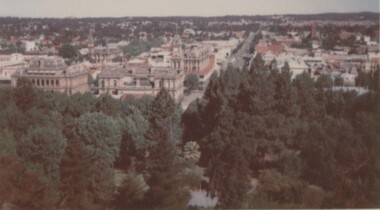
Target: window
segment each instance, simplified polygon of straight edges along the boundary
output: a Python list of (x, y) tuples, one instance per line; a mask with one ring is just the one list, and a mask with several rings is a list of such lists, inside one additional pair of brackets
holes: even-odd
[(46, 85), (49, 86), (49, 80), (47, 78), (46, 83)]
[(42, 78), (41, 82), (41, 86), (44, 86), (45, 84), (45, 82)]
[(117, 80), (114, 80), (113, 83), (114, 83), (114, 87), (117, 87)]
[(56, 83), (56, 85), (59, 86), (59, 80), (57, 78)]
[(37, 86), (41, 85), (40, 84), (40, 80), (38, 78), (37, 80)]

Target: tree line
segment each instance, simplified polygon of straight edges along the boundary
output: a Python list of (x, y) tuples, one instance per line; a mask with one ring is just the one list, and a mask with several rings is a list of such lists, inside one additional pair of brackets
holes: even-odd
[(20, 81), (17, 89), (0, 89), (0, 129), (0, 204), (12, 205), (17, 209), (159, 209), (185, 209), (189, 196), (189, 189), (198, 183), (200, 176), (196, 164), (199, 157), (198, 145), (194, 142), (182, 143), (181, 110), (166, 90), (162, 90), (156, 97), (145, 97), (139, 100), (128, 98), (123, 102), (107, 96), (96, 98), (89, 93), (69, 96), (33, 89), (29, 81)]
[[(359, 95), (355, 92), (332, 91), (324, 78), (314, 82), (306, 72), (291, 80), (289, 69), (275, 70), (263, 70), (256, 65), (251, 71), (231, 68), (211, 77), (203, 98), (194, 101), (185, 112), (175, 103), (166, 90), (161, 90), (156, 97), (131, 98), (121, 101), (105, 95), (96, 98), (89, 93), (70, 96), (33, 89), (29, 82), (21, 80), (17, 89), (0, 89), (0, 204), (11, 205), (18, 209), (186, 209), (190, 197), (190, 190), (197, 190), (203, 177), (209, 178), (205, 188), (209, 195), (218, 197), (217, 209), (246, 208), (357, 208), (378, 207), (380, 188), (379, 175), (380, 125), (380, 103), (378, 86), (372, 88), (368, 94)], [(378, 77), (369, 77), (372, 83), (379, 83)]]
[[(245, 208), (365, 208), (379, 206), (379, 157), (378, 152), (380, 148), (380, 108), (379, 85), (373, 87), (368, 94), (359, 95), (355, 92), (332, 91), (330, 78), (321, 76), (315, 83), (308, 73), (301, 74), (291, 81), (291, 74), (285, 66), (281, 71), (275, 70), (265, 70), (255, 65), (251, 71), (240, 71), (231, 68), (218, 77), (214, 75), (211, 79), (203, 99), (192, 103), (183, 115), (184, 129), (184, 141), (197, 141), (202, 153), (199, 165), (206, 168), (205, 175), (210, 178), (209, 192), (219, 198), (218, 209)], [(379, 70), (374, 77), (370, 77), (371, 83), (379, 84)]]

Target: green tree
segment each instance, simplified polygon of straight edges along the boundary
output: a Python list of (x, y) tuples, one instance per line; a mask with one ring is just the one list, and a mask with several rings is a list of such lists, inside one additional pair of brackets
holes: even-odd
[(121, 129), (119, 121), (102, 113), (86, 113), (80, 116), (76, 123), (71, 123), (67, 125), (76, 129), (66, 134), (70, 136), (68, 147), (62, 169), (64, 188), (64, 202), (63, 206), (73, 209), (103, 209), (111, 205), (115, 189), (115, 185), (113, 181), (113, 164), (119, 154), (121, 138)]
[(101, 112), (109, 116), (111, 116), (115, 117), (120, 115), (121, 111), (121, 103), (117, 100), (108, 95), (101, 95), (97, 100), (95, 104), (94, 103), (93, 111), (100, 112)]
[(306, 118), (313, 119), (317, 118), (322, 115), (321, 110), (321, 106), (317, 103), (316, 98), (315, 83), (308, 73), (304, 72), (296, 77), (293, 81), (293, 86), (297, 89), (298, 95), (298, 99), (297, 104), (300, 106), (301, 110), (301, 118)]
[(0, 132), (0, 154), (9, 154), (16, 155), (17, 153), (16, 142), (14, 136), (14, 135), (11, 131), (7, 130), (4, 130)]
[(259, 52), (253, 60), (253, 62), (251, 68), (251, 72), (257, 71), (261, 71), (266, 69), (265, 67), (265, 63), (263, 59), (262, 60), (262, 56)]
[(150, 188), (145, 181), (144, 177), (140, 174), (137, 174), (133, 172), (129, 172), (131, 173), (128, 173), (125, 179), (124, 179), (122, 187), (118, 190), (118, 195), (117, 195), (115, 203), (116, 209), (124, 210), (131, 209), (131, 210), (141, 208), (142, 204), (141, 202), (142, 202), (146, 193), (149, 189)]
[(147, 208), (168, 209), (185, 209), (189, 198), (189, 192), (180, 176), (181, 170), (180, 158), (178, 154), (177, 144), (181, 142), (181, 132), (179, 129), (180, 118), (177, 110), (177, 106), (169, 94), (164, 88), (158, 94), (152, 104), (152, 113), (150, 119), (151, 125), (146, 137), (156, 143), (148, 151), (146, 169), (149, 175), (147, 182), (150, 188), (145, 197), (143, 207)]
[(249, 189), (250, 185), (248, 177), (249, 171), (247, 162), (240, 147), (234, 145), (232, 146), (228, 146), (225, 151), (221, 153), (219, 158), (215, 162), (211, 164), (209, 168), (210, 172), (210, 185), (212, 193), (218, 196), (218, 200), (219, 202), (218, 207), (223, 209), (228, 208), (246, 208), (247, 197), (247, 193)]
[(72, 45), (68, 44), (63, 44), (59, 50), (58, 54), (64, 58), (67, 59), (72, 59), (76, 58), (78, 53), (77, 52), (77, 51)]
[(63, 102), (64, 106), (62, 113), (64, 115), (69, 115), (76, 118), (87, 112), (89, 112), (93, 110), (96, 102), (96, 98), (90, 93), (81, 94), (77, 93), (67, 98), (69, 99)]
[(13, 95), (16, 104), (21, 110), (25, 111), (30, 108), (33, 107), (36, 102), (36, 95), (31, 83), (32, 82), (27, 79), (24, 79), (22, 78), (17, 80), (17, 87), (14, 92)]
[(318, 78), (316, 82), (315, 85), (317, 88), (331, 88), (333, 85), (333, 81), (329, 75), (322, 75), (319, 77)]
[(198, 76), (194, 74), (189, 74), (191, 75), (186, 75), (185, 81), (184, 82), (184, 86), (190, 89), (194, 90), (198, 88), (199, 84), (199, 80)]
[(56, 209), (58, 205), (59, 195), (56, 187), (52, 185), (49, 181), (44, 178), (42, 174), (31, 169), (25, 163), (16, 156), (0, 153), (0, 205), (9, 204), (14, 208), (22, 210), (52, 209)]
[(182, 129), (180, 125), (181, 119), (181, 110), (178, 104), (176, 104), (171, 96), (166, 89), (161, 89), (152, 103), (151, 108), (151, 113), (150, 117), (151, 127), (149, 137), (150, 140), (158, 139), (167, 137), (165, 135), (169, 134), (168, 138), (173, 144), (177, 144), (181, 143), (182, 139)]
[[(250, 208), (306, 208), (306, 206), (303, 206), (303, 198), (305, 191), (307, 187), (305, 182), (296, 178), (287, 176), (273, 169), (264, 170), (260, 176), (260, 182), (256, 189), (251, 200), (250, 205), (249, 203)], [(310, 208), (316, 208), (319, 206), (313, 206)], [(318, 199), (315, 196), (314, 199)]]
[(67, 144), (65, 138), (60, 131), (50, 126), (46, 127), (34, 127), (29, 129), (27, 133), (20, 141), (18, 145), (18, 154), (23, 158), (25, 162), (35, 165), (37, 167), (36, 170), (42, 170), (44, 174), (48, 177), (53, 180), (59, 180), (59, 166), (65, 150)]
[(77, 129), (78, 134), (81, 140), (84, 144), (84, 149), (90, 154), (97, 154), (103, 153), (107, 156), (112, 164), (118, 156), (120, 147), (121, 137), (121, 130), (119, 122), (101, 113), (87, 113), (82, 115), (78, 120)]
[(149, 148), (151, 146), (153, 142), (150, 141), (145, 138), (145, 134), (149, 129), (149, 122), (136, 107), (131, 107), (130, 112), (126, 119), (126, 124), (128, 136), (129, 136), (133, 143), (134, 148), (137, 150)]

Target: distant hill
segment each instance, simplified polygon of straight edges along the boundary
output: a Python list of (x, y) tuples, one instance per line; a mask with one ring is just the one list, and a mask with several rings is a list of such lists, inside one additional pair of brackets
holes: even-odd
[(268, 20), (274, 16), (281, 16), (294, 18), (296, 20), (336, 20), (341, 21), (364, 20), (379, 21), (380, 17), (380, 13), (368, 12), (361, 12), (357, 13), (332, 13), (310, 14), (295, 14), (273, 15), (239, 15), (217, 16), (204, 17), (196, 16), (179, 16), (157, 17), (140, 16), (138, 17), (105, 17), (83, 18), (72, 18), (74, 17), (66, 18), (30, 18), (8, 17), (0, 17), (0, 22), (15, 21), (35, 20), (44, 21), (60, 20), (75, 21), (93, 21), (97, 22), (108, 21), (122, 21), (126, 20), (143, 21), (147, 20), (166, 21), (181, 21), (185, 20), (200, 21), (237, 21), (243, 19), (253, 20), (258, 21)]
[(380, 17), (380, 13), (366, 12), (362, 12), (358, 13), (332, 13), (312, 14), (292, 15), (287, 15), (285, 16), (291, 17), (297, 20), (336, 20), (340, 21), (347, 20), (368, 20), (379, 21)]

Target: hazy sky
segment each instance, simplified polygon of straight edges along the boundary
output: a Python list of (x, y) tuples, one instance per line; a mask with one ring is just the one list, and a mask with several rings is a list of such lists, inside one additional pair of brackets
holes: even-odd
[(106, 17), (141, 16), (212, 16), (235, 15), (290, 14), (303, 14), (329, 12), (357, 12), (366, 11), (379, 12), (379, 0), (0, 0), (0, 16), (44, 17)]

